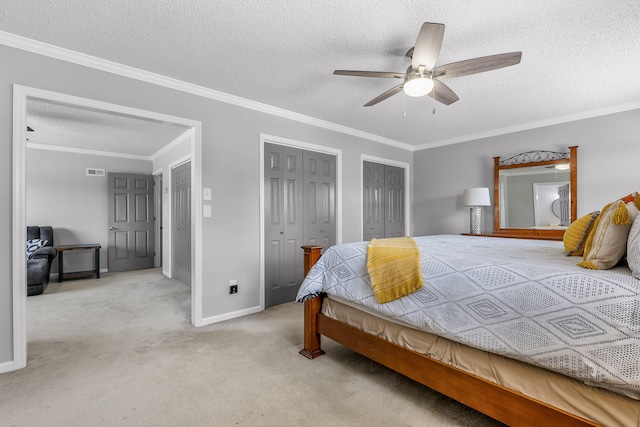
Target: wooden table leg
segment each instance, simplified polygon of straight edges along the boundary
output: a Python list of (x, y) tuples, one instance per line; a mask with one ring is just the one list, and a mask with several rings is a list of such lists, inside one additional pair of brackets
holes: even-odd
[(100, 248), (96, 248), (95, 251), (94, 266), (95, 268), (96, 278), (100, 278)]
[(62, 282), (63, 280), (63, 255), (64, 251), (59, 251), (58, 254), (58, 282)]

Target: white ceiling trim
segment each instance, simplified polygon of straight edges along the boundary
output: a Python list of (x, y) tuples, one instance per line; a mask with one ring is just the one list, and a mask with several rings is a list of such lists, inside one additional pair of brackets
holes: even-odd
[(77, 148), (50, 145), (46, 144), (26, 143), (26, 147), (29, 149), (36, 149), (53, 151), (66, 152), (78, 154), (82, 154), (100, 156), (106, 156), (130, 159), (152, 161), (152, 157), (148, 156), (138, 155), (119, 153), (104, 151), (83, 149)]
[(107, 72), (207, 98), (285, 118), (315, 126), (392, 146), (414, 152), (415, 147), (409, 144), (333, 123), (254, 101), (157, 74), (67, 49), (2, 31), (0, 31), (0, 44), (30, 52)]
[(586, 119), (612, 114), (638, 109), (640, 109), (640, 101), (607, 107), (573, 114), (566, 115), (544, 120), (527, 123), (493, 130), (449, 139), (427, 144), (416, 146), (415, 151), (417, 151), (481, 139), (491, 137), (555, 125)]
[(181, 135), (176, 138), (171, 142), (150, 156), (150, 160), (154, 161), (160, 156), (170, 151), (179, 145), (187, 140), (190, 136), (193, 129), (189, 129)]

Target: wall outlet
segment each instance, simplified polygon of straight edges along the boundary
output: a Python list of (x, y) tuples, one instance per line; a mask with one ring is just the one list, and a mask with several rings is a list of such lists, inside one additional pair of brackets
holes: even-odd
[(234, 294), (238, 293), (238, 289), (237, 280), (230, 280), (229, 283), (229, 292), (230, 294)]

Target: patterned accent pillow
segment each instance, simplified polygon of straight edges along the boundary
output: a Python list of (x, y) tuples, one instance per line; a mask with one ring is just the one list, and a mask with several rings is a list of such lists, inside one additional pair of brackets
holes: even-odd
[(600, 213), (600, 211), (594, 211), (580, 218), (579, 218), (569, 225), (563, 236), (563, 240), (566, 256), (583, 256), (585, 244), (588, 236), (594, 225), (596, 220)]
[(34, 239), (30, 239), (32, 240), (27, 240), (26, 247), (26, 251), (27, 259), (32, 259), (33, 257), (34, 252), (38, 249), (45, 246), (48, 242), (48, 240)]
[(629, 234), (627, 246), (627, 261), (630, 268), (634, 277), (640, 279), (640, 218), (639, 214), (634, 221)]
[(585, 247), (583, 261), (577, 265), (585, 268), (599, 270), (609, 269), (615, 266), (624, 256), (627, 250), (627, 243), (631, 226), (639, 211), (633, 202), (625, 204), (622, 200), (618, 200), (604, 207), (593, 228), (587, 239)]
[(621, 200), (626, 204), (630, 202), (634, 202), (634, 203), (639, 210), (640, 208), (640, 193), (636, 192), (634, 192), (620, 199)]

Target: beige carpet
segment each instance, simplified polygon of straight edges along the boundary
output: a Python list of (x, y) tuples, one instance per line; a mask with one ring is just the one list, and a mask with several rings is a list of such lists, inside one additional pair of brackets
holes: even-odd
[(253, 315), (199, 328), (190, 325), (190, 293), (186, 286), (164, 277), (158, 269), (132, 272), (105, 274), (101, 278), (50, 284), (45, 294), (27, 299), (28, 362), (27, 369), (0, 375), (0, 426), (288, 426), (496, 426), (500, 424), (484, 416), (350, 351), (335, 342), (324, 339), (325, 357), (310, 361), (297, 354), (302, 345), (302, 304), (284, 304)]

